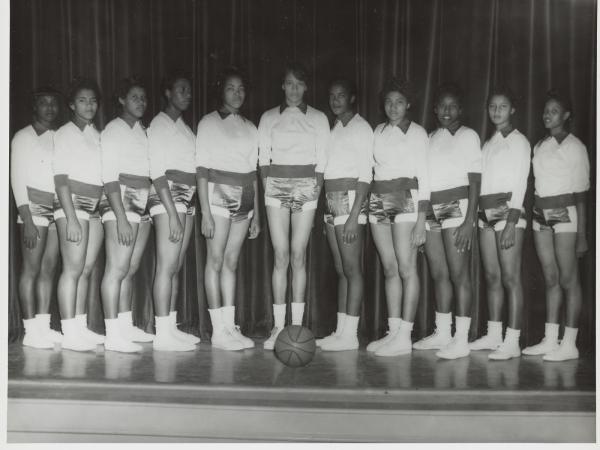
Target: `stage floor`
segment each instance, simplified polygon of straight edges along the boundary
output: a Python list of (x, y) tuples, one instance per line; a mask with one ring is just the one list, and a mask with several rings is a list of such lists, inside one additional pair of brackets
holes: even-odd
[[(431, 441), (459, 440), (456, 428), (466, 416), (498, 424), (503, 420), (532, 424), (533, 430), (525, 429), (506, 437), (508, 441), (541, 441), (578, 440), (580, 429), (567, 435), (557, 424), (574, 431), (573, 424), (582, 424), (586, 434), (580, 437), (585, 441), (596, 435), (594, 428), (589, 429), (595, 418), (595, 361), (592, 355), (582, 355), (581, 359), (559, 363), (543, 362), (541, 357), (523, 357), (501, 362), (488, 360), (486, 352), (472, 352), (469, 357), (451, 361), (437, 359), (434, 351), (414, 351), (411, 355), (389, 358), (377, 357), (365, 351), (329, 352), (318, 350), (312, 363), (300, 368), (288, 368), (278, 361), (272, 351), (264, 351), (259, 340), (256, 348), (238, 352), (230, 352), (214, 349), (207, 343), (201, 343), (194, 352), (178, 353), (154, 352), (150, 344), (144, 344), (141, 354), (124, 354), (101, 350), (84, 353), (70, 351), (30, 349), (16, 342), (8, 347), (8, 369), (9, 425), (14, 441), (23, 442), (38, 434), (42, 440), (66, 439), (65, 429), (48, 439), (49, 430), (34, 430), (23, 422), (28, 415), (47, 406), (45, 418), (59, 405), (71, 404), (75, 421), (84, 404), (113, 405), (103, 413), (118, 420), (116, 404), (131, 411), (131, 405), (168, 404), (183, 408), (212, 408), (207, 417), (216, 417), (214, 408), (226, 408), (225, 418), (237, 417), (233, 411), (240, 411), (239, 420), (246, 421), (251, 411), (272, 411), (269, 421), (283, 420), (285, 409), (295, 421), (302, 410), (310, 420), (316, 420), (315, 412), (332, 411), (331, 421), (340, 424), (340, 414), (354, 413), (344, 419), (351, 433), (354, 418), (365, 424), (369, 420), (380, 420), (367, 429), (377, 430), (382, 419), (391, 420), (387, 434), (380, 440), (395, 441), (394, 436), (403, 436), (409, 441), (420, 441), (422, 437), (410, 421), (422, 416), (432, 420), (434, 414), (447, 425), (448, 431), (440, 436), (422, 430)], [(215, 431), (216, 424), (202, 435), (195, 424), (190, 440), (251, 439), (278, 440), (291, 436), (272, 430), (234, 436), (227, 429), (222, 436)], [(318, 422), (305, 425), (316, 440), (341, 440), (353, 435), (317, 433)], [(491, 431), (472, 435), (465, 439), (498, 441)], [(171, 418), (176, 429), (182, 422), (180, 416)], [(136, 436), (147, 434), (147, 429), (140, 426)], [(292, 440), (306, 440), (306, 436), (299, 434)], [(449, 422), (449, 414), (454, 415), (455, 425)], [(536, 435), (536, 430), (554, 430)], [(369, 439), (370, 433), (358, 435)], [(565, 415), (572, 421), (567, 426)], [(322, 415), (321, 424), (328, 422)]]

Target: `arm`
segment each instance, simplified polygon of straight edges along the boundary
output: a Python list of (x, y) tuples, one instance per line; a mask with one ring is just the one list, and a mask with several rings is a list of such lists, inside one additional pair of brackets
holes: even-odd
[(577, 223), (576, 253), (578, 257), (582, 257), (588, 249), (586, 234), (586, 221), (587, 217), (586, 210), (586, 195), (587, 191), (590, 187), (590, 166), (586, 148), (582, 144), (574, 147), (573, 154), (575, 158), (575, 162), (573, 170), (573, 176), (574, 184), (573, 189), (576, 201)]
[(426, 232), (425, 228), (426, 216), (430, 201), (430, 186), (429, 179), (428, 158), (429, 144), (427, 135), (423, 130), (423, 136), (415, 150), (417, 151), (417, 168), (418, 190), (418, 209), (417, 220), (411, 234), (411, 243), (414, 248), (417, 248), (424, 244), (426, 239)]
[(349, 216), (344, 225), (342, 236), (342, 239), (345, 244), (350, 244), (356, 240), (358, 233), (358, 222), (361, 206), (369, 194), (371, 184), (359, 181), (357, 184), (355, 197), (353, 206), (350, 212)]
[(39, 234), (37, 228), (33, 222), (28, 200), (27, 187), (24, 176), (27, 172), (27, 144), (22, 137), (16, 136), (13, 140), (11, 146), (12, 150), (11, 155), (11, 174), (10, 172), (11, 185), (16, 204), (18, 208), (19, 214), (23, 222), (23, 240), (26, 248), (30, 250), (35, 248), (39, 239)]
[(255, 239), (259, 234), (261, 230), (260, 223), (259, 201), (258, 186), (258, 181), (254, 179), (253, 183), (254, 187), (254, 204), (253, 217), (252, 217), (249, 229), (249, 239)]
[(168, 214), (170, 231), (169, 239), (173, 242), (179, 242), (183, 236), (183, 228), (179, 219), (178, 214), (173, 201), (166, 177), (167, 176), (162, 176), (157, 179), (153, 180), (153, 183), (158, 195)]
[(134, 236), (133, 229), (127, 218), (122, 200), (119, 181), (114, 181), (105, 184), (104, 186), (106, 195), (109, 203), (116, 217), (118, 241), (120, 245), (129, 246), (134, 243)]
[(214, 228), (215, 226), (213, 217), (211, 212), (208, 191), (208, 181), (205, 172), (197, 168), (197, 188), (199, 200), (201, 208), (201, 233), (208, 239), (212, 239), (214, 235)]
[(329, 123), (325, 114), (319, 112), (316, 121), (316, 127), (317, 131), (316, 140), (316, 166), (315, 170), (317, 179), (317, 183), (320, 193), (324, 180), (324, 172), (327, 159), (326, 150), (329, 142), (330, 134)]
[(75, 212), (70, 189), (68, 182), (68, 175), (60, 174), (54, 176), (55, 186), (57, 196), (65, 215), (67, 222), (67, 241), (79, 244), (82, 238), (82, 229)]
[(272, 150), (271, 133), (272, 124), (267, 110), (262, 116), (259, 123), (258, 130), (259, 149), (258, 158), (260, 175), (264, 189), (266, 186), (266, 178), (268, 175), (271, 162), (271, 152)]

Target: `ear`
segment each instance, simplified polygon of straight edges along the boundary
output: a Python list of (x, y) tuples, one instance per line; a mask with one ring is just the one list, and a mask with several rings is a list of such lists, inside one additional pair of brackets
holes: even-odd
[(125, 103), (124, 98), (123, 100), (120, 96), (118, 99), (119, 103), (123, 106)]
[(566, 121), (570, 118), (571, 114), (571, 112), (570, 111), (566, 111), (563, 116), (564, 121)]
[(516, 111), (517, 110), (513, 107), (511, 107), (510, 114), (511, 115), (513, 115)]
[(74, 103), (69, 103), (69, 107), (73, 112), (75, 109)]
[(352, 95), (350, 99), (350, 104), (353, 105), (355, 104), (356, 100), (356, 96), (354, 95)]
[(407, 110), (411, 108), (411, 104), (409, 103), (407, 103), (407, 109), (406, 107)]

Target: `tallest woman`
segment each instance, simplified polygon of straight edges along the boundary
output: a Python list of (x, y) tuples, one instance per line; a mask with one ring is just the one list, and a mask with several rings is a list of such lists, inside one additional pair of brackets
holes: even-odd
[[(265, 192), (265, 202), (270, 235), (274, 250), (274, 266), (272, 280), (274, 303), (273, 307), (274, 325), (270, 336), (264, 344), (265, 350), (273, 349), (275, 340), (285, 324), (287, 277), (288, 264), (292, 265), (292, 324), (301, 326), (304, 311), (306, 283), (306, 250), (322, 185), (326, 157), (325, 152), (329, 136), (329, 124), (325, 114), (307, 105), (304, 98), (307, 88), (307, 70), (300, 65), (290, 63), (283, 72), (282, 87), (285, 97), (283, 103), (267, 111), (262, 115), (259, 125), (259, 164)], [(291, 239), (289, 234), (291, 222)]]

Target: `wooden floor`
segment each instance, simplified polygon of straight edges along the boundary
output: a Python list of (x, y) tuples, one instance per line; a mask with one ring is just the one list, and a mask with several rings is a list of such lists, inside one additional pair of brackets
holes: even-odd
[(145, 345), (142, 354), (123, 354), (102, 351), (83, 353), (69, 351), (29, 349), (15, 342), (8, 348), (8, 442), (58, 442), (283, 441), (496, 442), (595, 442), (595, 361), (590, 354), (577, 360), (560, 363), (543, 362), (541, 357), (523, 357), (503, 362), (489, 361), (486, 352), (473, 352), (469, 357), (451, 361), (438, 360), (431, 350), (393, 358), (377, 357), (363, 350), (336, 353), (318, 351), (309, 366), (296, 369), (286, 367), (275, 358), (274, 354), (259, 347), (241, 352), (214, 350), (207, 344), (201, 343), (195, 352), (183, 353), (152, 352), (151, 345)]

